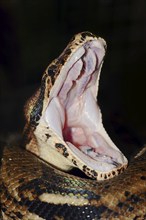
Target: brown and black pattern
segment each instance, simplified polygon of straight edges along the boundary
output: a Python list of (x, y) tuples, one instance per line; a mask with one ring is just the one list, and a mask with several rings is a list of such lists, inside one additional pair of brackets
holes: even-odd
[(109, 179), (110, 176), (110, 178), (120, 174), (121, 173), (126, 169), (122, 167), (122, 168), (116, 170), (111, 172), (112, 173), (107, 172), (109, 173), (104, 173), (98, 172), (94, 170), (91, 170), (88, 166), (84, 165), (83, 164), (82, 170), (85, 174), (93, 179), (97, 179), (97, 178), (99, 175), (101, 179), (104, 180)]
[(58, 151), (59, 152), (65, 157), (67, 158), (69, 155), (69, 154), (66, 147), (64, 147), (66, 146), (60, 143), (56, 143), (55, 146)]
[(46, 87), (46, 81), (47, 77), (45, 74), (42, 79), (41, 84), (39, 96), (37, 100), (37, 101), (33, 107), (33, 108), (30, 114), (30, 122), (31, 126), (32, 126), (36, 127), (38, 124), (42, 114), (43, 109), (43, 105), (45, 93)]
[[(4, 150), (1, 170), (2, 184), (2, 191), (1, 196), (2, 210), (8, 217), (8, 219), (22, 219), (25, 215), (25, 219), (32, 213), (44, 219), (52, 220), (55, 219), (63, 219), (67, 220), (72, 219), (90, 219), (88, 220), (97, 219), (110, 219), (108, 220), (119, 219), (123, 220), (128, 219), (145, 219), (146, 215), (146, 148), (142, 155), (133, 160), (125, 172), (115, 178), (101, 182), (98, 182), (93, 180), (76, 177), (57, 170), (39, 159), (30, 153), (20, 148), (14, 147), (6, 147)], [(62, 199), (60, 204), (58, 204), (41, 201), (40, 197), (43, 193), (47, 193), (51, 195), (61, 195)], [(66, 203), (65, 199), (67, 195), (77, 199), (83, 198), (88, 200), (88, 204), (76, 205), (74, 203), (70, 204)], [(18, 194), (19, 199), (15, 197)], [(11, 172), (11, 176), (7, 174)], [(9, 159), (14, 158), (13, 161)]]
[[(101, 182), (94, 180), (80, 178), (57, 170), (27, 151), (17, 147), (5, 147), (4, 150), (0, 175), (0, 183), (1, 189), (0, 193), (1, 199), (1, 210), (5, 215), (5, 219), (7, 220), (31, 219), (31, 215), (50, 220), (55, 220), (86, 219), (90, 220), (119, 219), (123, 220), (128, 219), (146, 219), (146, 146), (143, 151), (143, 154), (133, 160), (126, 171), (120, 175), (112, 179)], [(74, 37), (59, 58), (53, 61), (48, 67), (43, 75), (40, 89), (30, 98), (25, 107), (25, 112), (27, 123), (24, 131), (24, 135), (27, 140), (24, 144), (34, 147), (34, 151), (37, 151), (37, 141), (33, 133), (39, 123), (40, 118), (48, 103), (49, 93), (66, 61), (71, 57), (74, 52), (86, 42), (97, 38), (89, 32), (85, 32), (74, 36)], [(56, 142), (55, 148), (66, 158), (70, 155), (65, 145)], [(83, 166), (83, 171), (88, 175), (95, 179), (97, 175), (104, 175), (96, 173), (94, 170), (90, 170), (87, 166)], [(57, 199), (53, 202), (49, 202), (50, 195), (61, 199), (59, 204)], [(41, 197), (45, 192), (48, 196), (48, 201), (42, 201)], [(114, 176), (116, 172), (121, 173), (120, 169), (117, 171), (113, 171), (110, 175)], [(50, 135), (47, 132), (45, 135), (46, 139), (50, 139)], [(75, 204), (77, 200), (82, 201), (79, 206)], [(65, 201), (66, 197), (70, 197), (70, 203)], [(76, 159), (72, 159), (73, 164), (77, 165)], [(106, 173), (102, 179), (107, 179)], [(86, 199), (86, 205), (84, 202)]]

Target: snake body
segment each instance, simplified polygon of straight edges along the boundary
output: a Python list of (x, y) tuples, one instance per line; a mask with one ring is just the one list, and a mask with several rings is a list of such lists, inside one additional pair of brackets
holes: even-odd
[(73, 219), (98, 220), (98, 219), (105, 220), (115, 219), (128, 220), (135, 219), (142, 220), (146, 219), (146, 147), (144, 153), (140, 156), (134, 159), (124, 173), (112, 179), (101, 182), (94, 180), (85, 179), (73, 176), (55, 169), (42, 161), (30, 153), (22, 149), (14, 147), (4, 148), (1, 174), (2, 176), (2, 184), (1, 188), (2, 192), (1, 198), (2, 208), (4, 219), (9, 220), (13, 219), (38, 220), (46, 219), (49, 220), (69, 220)]
[[(18, 219), (31, 220), (58, 220), (83, 219), (87, 220), (110, 219), (146, 219), (146, 147), (139, 153), (126, 170), (127, 164), (127, 159), (114, 144), (106, 132), (102, 123), (101, 112), (96, 102), (96, 95), (98, 91), (98, 87), (99, 77), (106, 49), (106, 44), (103, 39), (88, 32), (84, 32), (74, 36), (62, 54), (49, 65), (43, 75), (41, 85), (37, 91), (28, 101), (25, 106), (26, 125), (24, 129), (23, 140), (19, 147), (13, 145), (4, 147), (0, 177), (2, 218), (5, 220)], [(93, 179), (82, 178), (65, 173), (73, 168), (78, 168)]]

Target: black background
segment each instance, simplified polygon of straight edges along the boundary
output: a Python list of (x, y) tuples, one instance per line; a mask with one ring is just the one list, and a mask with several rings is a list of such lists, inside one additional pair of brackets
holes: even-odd
[(102, 37), (107, 41), (108, 49), (100, 80), (100, 87), (98, 99), (102, 110), (104, 123), (108, 132), (116, 144), (127, 154), (131, 154), (146, 141), (146, 118), (145, 114), (146, 110), (145, 98), (146, 92), (146, 21), (146, 1), (129, 0), (121, 0), (117, 1), (113, 0), (77, 0), (72, 1), (66, 0), (28, 0), (1, 0), (0, 3), (0, 135), (6, 135), (15, 132), (21, 132), (24, 125), (23, 106), (28, 97), (33, 93), (40, 83), (42, 74), (49, 63), (60, 54), (65, 47), (72, 36), (76, 33), (87, 30)]

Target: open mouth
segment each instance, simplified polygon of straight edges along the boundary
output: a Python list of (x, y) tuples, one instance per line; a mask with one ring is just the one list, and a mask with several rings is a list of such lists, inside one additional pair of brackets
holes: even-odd
[(85, 43), (74, 52), (63, 67), (50, 93), (50, 101), (46, 109), (45, 116), (45, 120), (47, 123), (58, 136), (63, 139), (67, 146), (74, 155), (91, 169), (101, 172), (109, 172), (114, 169), (123, 166), (123, 164), (127, 164), (127, 160), (117, 147), (115, 145), (110, 138), (103, 127), (101, 113), (100, 109), (97, 103), (97, 97), (99, 77), (105, 53), (105, 42), (100, 38), (97, 40), (90, 40)]

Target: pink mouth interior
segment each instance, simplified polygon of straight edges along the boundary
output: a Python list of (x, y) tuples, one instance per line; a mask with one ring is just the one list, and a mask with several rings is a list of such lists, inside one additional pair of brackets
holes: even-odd
[[(48, 124), (66, 143), (73, 152), (84, 161), (87, 160), (90, 165), (96, 167), (97, 165), (102, 167), (102, 163), (106, 163), (111, 164), (112, 167), (119, 166), (123, 161), (123, 157), (121, 153), (111, 140), (104, 129), (102, 124), (101, 113), (97, 103), (96, 97), (98, 88), (98, 83), (101, 66), (104, 55), (105, 54), (104, 47), (96, 41), (90, 41), (85, 44), (81, 47), (72, 55), (70, 59), (62, 70), (62, 77), (58, 78), (58, 82), (54, 85), (54, 89), (52, 89), (50, 102), (46, 110), (46, 120)], [(104, 170), (108, 169), (105, 165)]]

